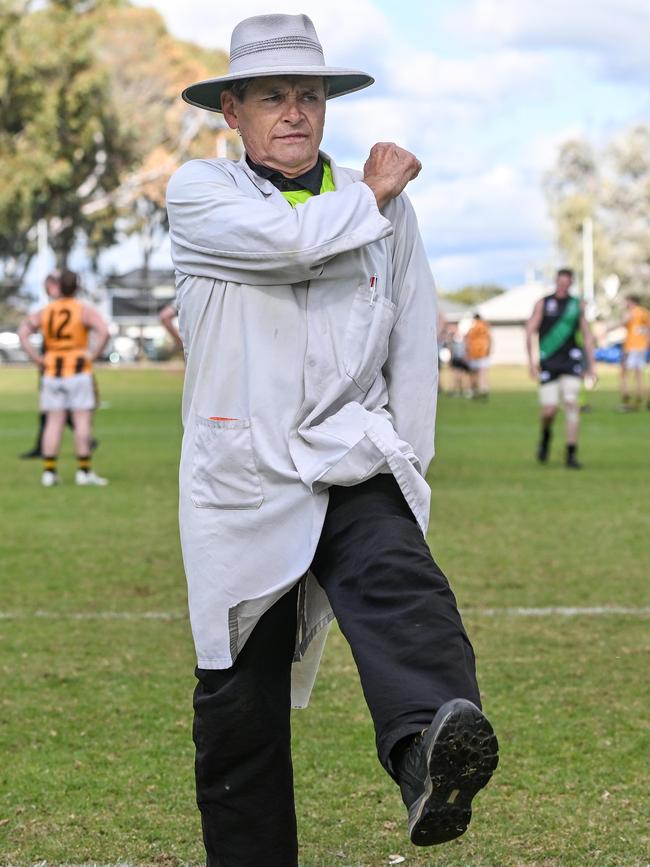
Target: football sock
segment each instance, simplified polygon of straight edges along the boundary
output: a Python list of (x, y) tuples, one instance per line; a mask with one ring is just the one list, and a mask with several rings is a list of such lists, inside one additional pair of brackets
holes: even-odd
[(56, 473), (57, 465), (57, 457), (56, 456), (52, 457), (43, 457), (43, 465), (44, 471), (48, 471)]
[(91, 466), (91, 460), (90, 456), (77, 456), (78, 465), (78, 469), (86, 473), (90, 472)]

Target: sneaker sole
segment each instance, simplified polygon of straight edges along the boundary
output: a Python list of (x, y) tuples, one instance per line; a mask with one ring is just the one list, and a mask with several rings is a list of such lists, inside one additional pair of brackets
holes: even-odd
[(498, 742), (491, 725), (487, 719), (473, 703), (462, 699), (454, 699), (441, 707), (429, 728), (430, 742), (425, 745), (429, 776), (424, 793), (409, 809), (409, 831), (411, 842), (417, 846), (430, 846), (454, 840), (466, 831), (472, 816), (471, 801), (478, 791), (487, 785), (498, 763)]

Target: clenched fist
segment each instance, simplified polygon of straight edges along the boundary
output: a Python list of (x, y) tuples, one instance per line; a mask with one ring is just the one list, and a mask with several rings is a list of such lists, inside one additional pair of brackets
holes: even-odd
[(375, 195), (379, 209), (383, 207), (386, 203), (400, 194), (408, 182), (416, 178), (422, 167), (420, 161), (411, 153), (393, 143), (382, 142), (374, 145), (365, 164), (363, 181), (370, 187)]

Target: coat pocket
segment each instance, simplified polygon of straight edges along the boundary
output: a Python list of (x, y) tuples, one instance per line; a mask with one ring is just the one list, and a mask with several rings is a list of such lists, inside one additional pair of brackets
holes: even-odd
[(254, 455), (250, 419), (213, 420), (197, 416), (194, 437), (194, 453), (192, 465), (191, 499), (195, 506), (202, 508), (245, 509), (258, 509), (263, 501), (263, 493)]
[(344, 345), (344, 364), (346, 372), (362, 391), (368, 391), (388, 355), (388, 341), (393, 324), (396, 306), (387, 298), (375, 294), (369, 287), (363, 286), (358, 289), (349, 314)]

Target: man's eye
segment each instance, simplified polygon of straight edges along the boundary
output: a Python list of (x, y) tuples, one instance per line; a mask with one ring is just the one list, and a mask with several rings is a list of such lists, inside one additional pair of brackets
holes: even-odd
[(282, 98), (281, 94), (272, 94), (265, 98), (264, 99), (265, 102), (277, 102), (281, 100)]
[(308, 94), (304, 94), (303, 96), (303, 100), (309, 102), (317, 102), (319, 99), (318, 95), (314, 93), (310, 93)]

